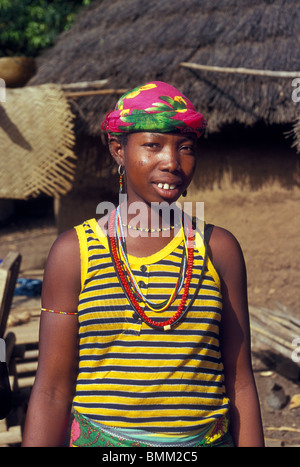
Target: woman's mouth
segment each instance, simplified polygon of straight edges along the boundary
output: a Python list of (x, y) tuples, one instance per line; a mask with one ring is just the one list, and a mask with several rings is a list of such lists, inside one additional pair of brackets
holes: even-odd
[(173, 190), (177, 187), (176, 186), (175, 184), (162, 183), (159, 183), (157, 184), (158, 188), (160, 188), (166, 190)]
[(180, 197), (181, 191), (181, 184), (170, 183), (164, 182), (158, 182), (153, 184), (155, 188), (156, 186), (156, 190), (160, 197), (164, 198), (165, 199), (171, 199), (178, 198), (179, 195)]

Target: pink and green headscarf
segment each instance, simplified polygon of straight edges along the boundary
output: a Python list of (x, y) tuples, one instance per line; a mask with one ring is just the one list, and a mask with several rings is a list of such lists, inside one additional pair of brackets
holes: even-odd
[(118, 101), (113, 111), (109, 112), (101, 126), (102, 129), (107, 132), (109, 137), (121, 135), (125, 133), (138, 132), (156, 132), (167, 133), (176, 131), (183, 133), (191, 132), (196, 134), (198, 138), (202, 135), (206, 126), (206, 122), (202, 114), (198, 113), (192, 103), (185, 96), (172, 86), (166, 83), (158, 81), (154, 81), (136, 88), (124, 94)]

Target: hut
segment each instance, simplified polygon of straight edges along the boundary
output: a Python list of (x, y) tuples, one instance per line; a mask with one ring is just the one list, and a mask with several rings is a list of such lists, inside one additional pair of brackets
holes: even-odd
[[(30, 82), (31, 86), (47, 83), (66, 84), (107, 79), (106, 94), (76, 90), (67, 94), (76, 119), (75, 127), (76, 137), (77, 170), (72, 190), (58, 201), (58, 221), (60, 231), (95, 214), (97, 204), (117, 192), (114, 170), (100, 135), (100, 122), (115, 103), (120, 90), (128, 89), (151, 80), (164, 80), (179, 88), (208, 119), (207, 137), (202, 141), (200, 163), (189, 196), (204, 201), (207, 215), (236, 233), (249, 259), (255, 258), (250, 273), (251, 299), (264, 296), (266, 305), (275, 297), (292, 306), (300, 299), (293, 296), (293, 281), (299, 281), (299, 273), (295, 263), (296, 257), (280, 251), (280, 242), (288, 235), (285, 225), (289, 225), (289, 246), (293, 252), (297, 249), (299, 222), (297, 218), (300, 194), (299, 159), (294, 143), (292, 129), (299, 113), (299, 105), (292, 98), (294, 79), (300, 75), (300, 48), (296, 46), (299, 35), (298, 29), (300, 14), (297, 0), (239, 0), (217, 0), (206, 2), (199, 0), (174, 1), (164, 0), (97, 0), (82, 11), (73, 27), (59, 36), (55, 46), (40, 57), (37, 72)], [(270, 271), (263, 276), (266, 259), (278, 255)], [(279, 278), (275, 273), (282, 261), (283, 272)], [(267, 283), (264, 277), (269, 274)]]

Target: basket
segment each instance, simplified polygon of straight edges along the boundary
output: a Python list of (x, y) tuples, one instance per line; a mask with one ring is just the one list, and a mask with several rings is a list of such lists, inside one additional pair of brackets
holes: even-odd
[(67, 193), (72, 187), (76, 164), (76, 157), (73, 151), (75, 140), (73, 129), (73, 116), (63, 90), (57, 85), (52, 84), (33, 86), (15, 89), (6, 89), (6, 101), (0, 105), (0, 198), (23, 199), (37, 196), (42, 193), (51, 196), (58, 197)]

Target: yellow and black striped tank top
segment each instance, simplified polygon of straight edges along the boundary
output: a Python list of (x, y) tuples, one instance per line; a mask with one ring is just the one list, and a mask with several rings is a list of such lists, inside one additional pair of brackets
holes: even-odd
[[(111, 258), (107, 239), (96, 220), (92, 219), (76, 227), (80, 245), (82, 289), (79, 298), (78, 312), (79, 326), (79, 369), (73, 406), (78, 412), (94, 421), (111, 427), (124, 428), (137, 428), (170, 435), (194, 433), (228, 413), (229, 401), (225, 393), (224, 379), (219, 342), (219, 330), (222, 313), (222, 301), (219, 276), (209, 259), (198, 295), (183, 320), (176, 328), (166, 331), (152, 329), (141, 320), (127, 299), (117, 278)], [(151, 302), (161, 302), (170, 296), (178, 277), (181, 262), (183, 245), (181, 235), (177, 235), (160, 251), (150, 256), (141, 258), (128, 255), (129, 263), (142, 291)], [(187, 304), (195, 289), (202, 270), (204, 253), (203, 242), (197, 239), (194, 255), (193, 272)], [(161, 312), (163, 322), (175, 313), (181, 298), (180, 294), (168, 310)], [(157, 321), (160, 317), (158, 312), (144, 309), (148, 315)]]

